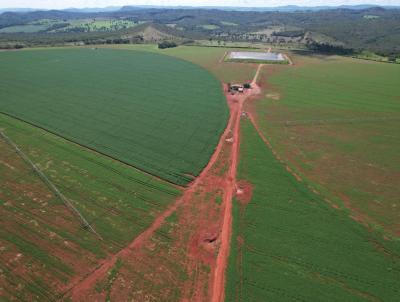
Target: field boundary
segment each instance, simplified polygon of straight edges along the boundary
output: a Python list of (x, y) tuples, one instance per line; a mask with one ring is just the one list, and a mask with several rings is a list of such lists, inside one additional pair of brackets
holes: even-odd
[(253, 59), (225, 59), (225, 62), (242, 63), (253, 63), (257, 64), (274, 65), (291, 65), (289, 61), (286, 60), (282, 61), (263, 60)]
[(93, 233), (101, 240), (103, 239), (90, 224), (79, 211), (71, 202), (68, 198), (61, 193), (61, 192), (48, 178), (39, 168), (36, 164), (32, 162), (28, 156), (2, 131), (0, 131), (0, 135), (5, 142), (15, 149), (16, 153), (27, 163), (32, 167), (34, 171), (41, 179), (54, 193), (65, 205), (68, 208), (78, 217), (82, 224), (85, 229), (87, 229)]
[(223, 63), (224, 62), (226, 57), (228, 53), (226, 50), (220, 59), (219, 62), (219, 63)]
[(389, 121), (396, 121), (400, 120), (400, 117), (362, 117), (358, 118), (342, 118), (320, 119), (297, 120), (291, 120), (271, 122), (269, 123), (273, 126), (280, 125), (288, 127), (296, 126), (301, 125), (320, 125), (341, 124), (364, 123), (369, 123)]
[(76, 145), (92, 152), (103, 156), (125, 165), (129, 167), (137, 170), (160, 181), (168, 183), (172, 185), (177, 188), (182, 188), (186, 186), (179, 185), (173, 182), (166, 179), (161, 178), (158, 176), (142, 169), (110, 155), (102, 152), (94, 148), (85, 145), (68, 138), (60, 134), (45, 128), (36, 124), (2, 111), (0, 111), (0, 114), (2, 114), (9, 117), (30, 125), (36, 128), (56, 136)]

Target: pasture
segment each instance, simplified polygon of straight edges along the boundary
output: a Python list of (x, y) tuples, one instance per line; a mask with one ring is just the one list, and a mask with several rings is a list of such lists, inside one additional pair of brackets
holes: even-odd
[(134, 22), (129, 20), (121, 19), (97, 18), (90, 18), (88, 19), (65, 19), (67, 20), (43, 19), (38, 20), (22, 25), (18, 25), (8, 26), (0, 29), (0, 33), (30, 33), (47, 32), (51, 33), (68, 32), (108, 32), (131, 28), (143, 22)]
[(398, 259), (400, 251), (400, 242), (383, 239), (378, 233), (369, 231), (360, 224), (349, 217), (347, 211), (340, 211), (332, 207), (320, 196), (310, 191), (304, 183), (298, 181), (276, 158), (258, 134), (250, 121), (246, 119), (241, 122), (241, 145), (240, 149), (239, 178), (252, 184), (253, 188), (252, 198), (249, 203), (234, 202), (233, 230), (229, 266), (227, 272), (226, 301), (382, 301), (397, 301), (400, 288), (400, 269)]
[(261, 79), (264, 87), (264, 95), (262, 100), (252, 103), (250, 107), (254, 112), (263, 133), (270, 138), (273, 147), (282, 159), (315, 188), (339, 206), (351, 209), (353, 217), (371, 228), (380, 230), (390, 236), (400, 235), (400, 205), (398, 197), (400, 193), (400, 130), (400, 87), (397, 82), (400, 77), (400, 65), (379, 63), (340, 57), (294, 56), (295, 66), (291, 67), (277, 66), (270, 66), (264, 69)]
[(39, 25), (29, 24), (27, 25), (19, 25), (11, 26), (3, 28), (0, 29), (0, 33), (34, 33), (45, 30), (48, 28), (46, 25)]
[(23, 120), (149, 173), (179, 185), (186, 185), (201, 171), (208, 161), (226, 124), (228, 111), (220, 83), (205, 70), (189, 62), (153, 53), (105, 49), (62, 49), (0, 53), (0, 63), (3, 71), (0, 76), (0, 111)]
[(129, 20), (122, 20), (118, 19), (118, 20), (103, 18), (95, 18), (93, 19), (87, 19), (67, 20), (68, 25), (59, 29), (55, 29), (54, 32), (82, 31), (86, 32), (103, 31), (113, 31), (125, 29), (133, 27), (139, 24)]
[(180, 191), (173, 186), (125, 165), (95, 153), (47, 132), (0, 114), (0, 126), (6, 133), (32, 160), (73, 204), (90, 223), (103, 240), (82, 228), (80, 221), (54, 194), (12, 148), (0, 140), (0, 213), (1, 279), (2, 297), (6, 299), (16, 297), (21, 301), (53, 301), (59, 299), (68, 289), (72, 281), (92, 271), (104, 259), (122, 249), (147, 228), (161, 212), (180, 195)]

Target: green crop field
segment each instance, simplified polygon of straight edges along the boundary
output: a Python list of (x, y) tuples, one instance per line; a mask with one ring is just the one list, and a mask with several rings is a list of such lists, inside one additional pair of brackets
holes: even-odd
[(68, 26), (55, 30), (57, 32), (81, 30), (85, 32), (119, 30), (133, 27), (138, 24), (140, 24), (129, 20), (123, 20), (103, 19), (87, 19), (67, 20)]
[(274, 148), (285, 161), (308, 181), (312, 182), (315, 188), (340, 206), (345, 206), (352, 209), (354, 215), (371, 227), (377, 229), (383, 229), (393, 235), (399, 234), (400, 222), (400, 160), (399, 156), (400, 152), (400, 65), (379, 63), (340, 57), (316, 57), (294, 56), (295, 66), (267, 66), (262, 75), (263, 83), (266, 87), (264, 99), (256, 103), (254, 109), (258, 116), (257, 120), (264, 134), (271, 139)]
[(0, 54), (0, 63), (2, 70), (0, 77), (0, 111), (46, 129), (63, 137), (88, 147), (176, 184), (185, 185), (199, 173), (208, 161), (226, 124), (228, 111), (220, 83), (205, 70), (191, 63), (167, 56), (145, 52), (103, 49), (65, 49), (61, 50), (43, 50), (16, 52), (5, 52)]
[(246, 64), (231, 62), (225, 62), (223, 58), (227, 51), (233, 51), (234, 49), (222, 47), (212, 47), (190, 46), (182, 46), (160, 50), (156, 45), (133, 45), (119, 45), (105, 46), (108, 48), (127, 49), (160, 53), (192, 62), (205, 68), (221, 81), (225, 83), (233, 82), (242, 82), (251, 80), (253, 78), (258, 65), (256, 64)]
[(81, 213), (97, 232), (103, 240), (82, 228), (80, 221), (53, 193), (33, 171), (31, 167), (22, 160), (11, 146), (0, 140), (0, 256), (1, 298), (17, 297), (19, 301), (51, 301), (58, 300), (74, 277), (81, 276), (94, 269), (100, 261), (117, 252), (128, 244), (148, 227), (161, 212), (180, 195), (180, 190), (169, 184), (111, 159), (94, 153), (47, 132), (0, 114), (0, 128), (19, 146)]
[(0, 29), (0, 33), (22, 33), (20, 32), (27, 33), (35, 33), (40, 31), (45, 30), (49, 27), (45, 25), (37, 25), (29, 24), (27, 25), (21, 25), (11, 26), (3, 28)]
[(398, 260), (400, 255), (400, 242), (382, 239), (381, 235), (367, 229), (349, 217), (349, 213), (332, 207), (318, 195), (311, 192), (304, 184), (297, 181), (274, 156), (272, 152), (261, 139), (248, 119), (241, 122), (241, 139), (239, 171), (239, 179), (245, 179), (253, 185), (253, 195), (251, 201), (245, 206), (234, 201), (234, 220), (230, 261), (227, 273), (226, 301), (372, 301), (398, 301), (400, 290), (400, 268)]

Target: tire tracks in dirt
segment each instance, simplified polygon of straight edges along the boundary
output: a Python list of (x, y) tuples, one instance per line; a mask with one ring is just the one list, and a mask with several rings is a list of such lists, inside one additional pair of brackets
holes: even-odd
[(85, 294), (86, 290), (93, 288), (98, 281), (104, 278), (107, 274), (109, 270), (111, 270), (119, 258), (129, 257), (130, 253), (140, 248), (147, 239), (151, 237), (156, 230), (159, 229), (165, 220), (167, 218), (176, 211), (177, 208), (185, 201), (183, 198), (179, 198), (176, 202), (172, 204), (169, 208), (156, 218), (149, 228), (148, 228), (138, 236), (127, 246), (101, 263), (97, 268), (82, 279), (77, 282), (68, 290), (72, 292), (72, 301), (84, 301)]
[[(260, 87), (256, 84), (261, 70), (264, 65), (260, 63), (251, 83), (252, 88), (239, 96), (236, 99), (238, 105), (236, 109), (231, 109), (231, 118), (234, 119), (234, 125), (232, 130), (233, 134), (233, 143), (228, 173), (224, 190), (224, 214), (221, 235), (221, 243), (218, 254), (213, 279), (213, 285), (211, 301), (214, 302), (223, 302), (225, 297), (225, 284), (226, 278), (225, 274), (227, 266), (230, 249), (230, 244), (232, 229), (232, 201), (233, 197), (236, 192), (236, 181), (237, 167), (239, 158), (240, 136), (240, 121), (244, 102), (248, 99), (256, 96), (260, 94)], [(226, 94), (229, 103), (230, 95)]]

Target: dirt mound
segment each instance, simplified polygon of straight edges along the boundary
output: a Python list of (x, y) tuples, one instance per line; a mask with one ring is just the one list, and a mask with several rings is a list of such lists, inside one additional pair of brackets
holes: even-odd
[(245, 205), (251, 201), (253, 188), (252, 184), (244, 180), (241, 180), (237, 182), (236, 187), (236, 197), (237, 199), (240, 203)]

